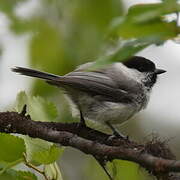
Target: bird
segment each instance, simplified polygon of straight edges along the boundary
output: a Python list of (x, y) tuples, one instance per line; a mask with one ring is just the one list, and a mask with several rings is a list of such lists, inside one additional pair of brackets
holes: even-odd
[(133, 56), (121, 62), (115, 62), (104, 67), (99, 68), (91, 70), (91, 68), (95, 62), (90, 62), (83, 64), (79, 66), (73, 71), (66, 74), (62, 76), (57, 75), (48, 73), (33, 69), (21, 67), (15, 67), (11, 70), (22, 75), (33, 77), (45, 80), (48, 84), (56, 86), (63, 90), (69, 101), (72, 107), (75, 115), (80, 115), (81, 119), (80, 121), (84, 126), (86, 119), (91, 120), (103, 125), (107, 125), (113, 132), (116, 135), (123, 137), (113, 126), (117, 124), (122, 124), (128, 120), (141, 110), (146, 108), (149, 101), (150, 95), (153, 87), (157, 81), (158, 76), (166, 72), (165, 70), (156, 68), (156, 66), (154, 62), (144, 57), (140, 56)]

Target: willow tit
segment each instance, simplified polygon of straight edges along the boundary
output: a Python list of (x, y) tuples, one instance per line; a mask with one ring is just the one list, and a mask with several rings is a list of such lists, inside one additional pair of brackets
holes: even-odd
[(86, 70), (91, 67), (94, 62), (90, 62), (82, 65), (73, 71), (63, 76), (60, 76), (43, 72), (37, 70), (20, 67), (16, 67), (11, 70), (18, 73), (23, 75), (35, 77), (46, 80), (47, 83), (54, 85), (60, 88), (64, 89), (65, 93), (69, 98), (78, 111), (81, 115), (81, 119), (85, 118), (105, 124), (111, 127), (113, 126), (110, 124), (120, 124), (128, 120), (135, 114), (146, 107), (148, 102), (151, 90), (157, 79), (157, 75), (167, 72), (161, 69), (156, 69), (155, 64), (151, 61), (143, 57), (138, 56), (134, 56), (123, 62), (117, 62), (100, 69), (89, 71)]

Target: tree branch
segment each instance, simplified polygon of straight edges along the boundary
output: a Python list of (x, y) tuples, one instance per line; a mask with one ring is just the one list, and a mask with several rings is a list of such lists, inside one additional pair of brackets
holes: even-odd
[(43, 139), (49, 141), (56, 143), (59, 143), (64, 146), (70, 146), (80, 150), (86, 154), (90, 154), (101, 159), (105, 161), (110, 161), (114, 159), (119, 159), (131, 161), (135, 162), (142, 166), (159, 179), (165, 179), (167, 180), (178, 179), (176, 174), (170, 174), (176, 172), (180, 172), (180, 161), (176, 161), (174, 156), (168, 148), (165, 142), (162, 142), (157, 139), (154, 139), (149, 142), (145, 144), (139, 144), (135, 142), (126, 139), (114, 138), (110, 138), (110, 135), (97, 131), (88, 127), (82, 126), (78, 123), (66, 123), (44, 122), (32, 121), (29, 115), (27, 117), (24, 112), (20, 114), (16, 112), (0, 112), (0, 132), (11, 133), (17, 133), (25, 135), (29, 135), (30, 137)]

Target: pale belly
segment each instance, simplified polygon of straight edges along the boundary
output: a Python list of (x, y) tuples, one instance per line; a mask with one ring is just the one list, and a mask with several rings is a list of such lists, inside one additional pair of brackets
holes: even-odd
[(97, 109), (90, 113), (85, 113), (85, 117), (89, 119), (90, 120), (96, 121), (102, 123), (109, 122), (112, 124), (120, 124), (126, 121), (131, 118), (134, 114), (138, 112), (138, 108), (135, 107), (137, 106), (127, 105), (126, 103), (126, 105), (119, 103), (107, 102), (103, 102), (103, 105), (95, 108)]
[[(92, 98), (90, 98), (86, 96), (81, 96), (81, 100), (79, 101), (78, 99), (78, 102), (82, 102), (79, 105), (81, 108), (82, 113), (85, 120), (90, 120), (95, 121), (101, 123), (109, 122), (112, 124), (120, 124), (126, 121), (130, 118), (136, 113), (140, 110), (140, 107), (134, 104), (129, 105), (127, 104), (118, 103), (106, 101), (98, 101)], [(77, 108), (77, 105), (72, 102), (71, 99), (68, 98), (70, 102), (73, 116), (79, 116), (79, 108)]]

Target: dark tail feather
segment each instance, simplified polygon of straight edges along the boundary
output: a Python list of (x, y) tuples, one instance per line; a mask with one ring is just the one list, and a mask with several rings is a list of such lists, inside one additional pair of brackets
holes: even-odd
[(60, 76), (58, 76), (51, 74), (43, 72), (40, 71), (27, 68), (20, 67), (19, 67), (12, 68), (12, 71), (18, 73), (22, 75), (28, 76), (35, 77), (46, 80), (50, 81), (54, 81), (60, 78)]

